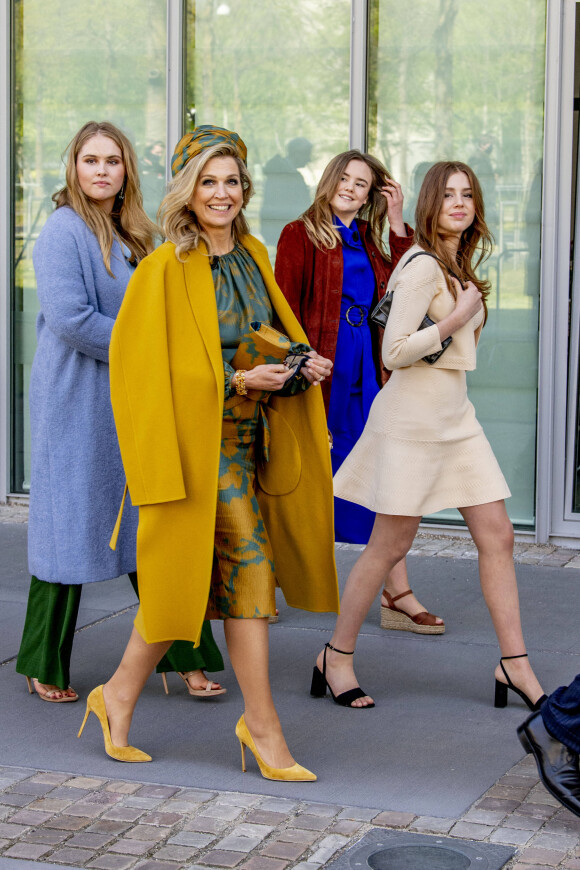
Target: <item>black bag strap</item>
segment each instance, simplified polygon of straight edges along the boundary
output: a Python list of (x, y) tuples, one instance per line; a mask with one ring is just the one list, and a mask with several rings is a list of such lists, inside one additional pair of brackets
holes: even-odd
[(433, 253), (426, 251), (421, 251), (417, 252), (410, 257), (408, 259), (401, 268), (405, 268), (411, 261), (420, 256), (425, 255), (429, 256), (433, 258), (453, 277), (463, 286), (463, 282), (438, 256)]

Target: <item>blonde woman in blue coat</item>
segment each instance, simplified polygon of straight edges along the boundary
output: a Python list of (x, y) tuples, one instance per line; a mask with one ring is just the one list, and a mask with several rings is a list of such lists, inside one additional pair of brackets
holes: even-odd
[[(110, 123), (89, 122), (80, 129), (69, 146), (65, 185), (54, 197), (56, 208), (39, 235), (33, 254), (40, 308), (37, 323), (37, 348), (31, 372), (30, 396), (32, 461), (29, 527), (29, 565), (32, 576), (25, 626), (16, 668), (43, 700), (58, 703), (77, 701), (78, 695), (69, 685), (70, 656), (83, 583), (112, 579), (129, 572), (135, 589), (137, 509), (127, 503), (117, 551), (113, 552), (108, 545), (122, 494), (124, 477), (110, 400), (108, 359), (111, 332), (135, 264), (153, 250), (157, 228), (143, 211), (135, 151), (126, 136)], [(197, 672), (201, 659), (190, 643), (174, 663), (164, 661), (162, 670), (195, 671), (191, 677), (184, 675), (190, 691), (209, 686), (214, 693), (222, 689)], [(206, 665), (213, 671), (224, 667), (208, 627)]]

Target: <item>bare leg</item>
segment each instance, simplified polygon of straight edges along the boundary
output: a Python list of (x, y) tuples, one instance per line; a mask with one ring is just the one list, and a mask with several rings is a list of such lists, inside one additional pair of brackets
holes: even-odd
[[(421, 518), (377, 514), (369, 543), (351, 570), (341, 601), (341, 609), (330, 644), (344, 652), (354, 651), (360, 629), (371, 605), (392, 569), (406, 554), (412, 545)], [(327, 677), (335, 695), (356, 687), (358, 683), (354, 674), (353, 657), (327, 650)], [(354, 701), (351, 706), (364, 707), (373, 701), (369, 695)], [(322, 670), (323, 652), (317, 658), (317, 666)]]
[(246, 724), (253, 738), (259, 753), (268, 765), (278, 768), (290, 767), (295, 763), (286, 743), (272, 696), (269, 675), (268, 619), (241, 619), (229, 618), (224, 621), (225, 637), (231, 662), (244, 699)]
[[(498, 640), (502, 656), (517, 656), (526, 652), (521, 623), (517, 585), (513, 556), (513, 528), (506, 511), (504, 501), (497, 502), (460, 509), (478, 550), (480, 580), (483, 594), (491, 616)], [(515, 685), (526, 693), (533, 702), (544, 693), (526, 657), (508, 661), (504, 665)], [(498, 679), (505, 683), (505, 677), (498, 665), (495, 672)]]
[(128, 745), (128, 736), (134, 709), (145, 683), (155, 667), (171, 645), (172, 641), (147, 644), (134, 627), (129, 641), (117, 670), (103, 688), (103, 693), (113, 745), (121, 747)]
[[(401, 559), (393, 568), (389, 574), (384, 584), (384, 589), (393, 597), (405, 592), (410, 589), (406, 563), (406, 559)], [(396, 606), (412, 617), (427, 610), (417, 599), (414, 594), (406, 596), (403, 600), (397, 602)], [(445, 623), (441, 618), (436, 617), (436, 624), (441, 625)], [(383, 593), (382, 604), (387, 605), (387, 600)]]

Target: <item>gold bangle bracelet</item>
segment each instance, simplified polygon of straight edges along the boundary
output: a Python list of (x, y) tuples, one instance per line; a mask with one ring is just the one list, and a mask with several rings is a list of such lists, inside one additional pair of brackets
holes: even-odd
[(246, 370), (236, 370), (235, 375), (235, 387), (237, 395), (247, 395), (248, 392), (245, 381)]

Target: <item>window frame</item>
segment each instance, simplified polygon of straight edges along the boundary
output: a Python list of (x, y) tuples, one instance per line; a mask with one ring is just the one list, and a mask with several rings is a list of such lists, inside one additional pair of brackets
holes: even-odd
[[(578, 346), (569, 353), (568, 331), (570, 292), (569, 280), (572, 192), (574, 67), (575, 55), (575, 18), (580, 12), (576, 0), (561, 0), (548, 4), (546, 68), (544, 171), (541, 260), (540, 357), (538, 395), (537, 506), (536, 541), (576, 545), (580, 535), (580, 514), (573, 514), (567, 503), (569, 499), (569, 462), (572, 457), (567, 449), (568, 429), (573, 409), (568, 407), (568, 396), (573, 368), (578, 365)], [(550, 58), (558, 58), (558, 63), (550, 64)]]
[[(565, 509), (565, 463), (567, 408), (567, 378), (561, 376), (568, 368), (568, 346), (557, 338), (567, 334), (568, 280), (568, 255), (571, 199), (572, 121), (570, 102), (573, 85), (575, 0), (558, 0), (547, 4), (546, 81), (545, 93), (544, 162), (541, 262), (541, 294), (537, 434), (536, 541), (558, 540), (575, 542), (580, 536), (580, 515), (571, 516)], [(10, 301), (13, 227), (11, 179), (12, 164), (11, 139), (13, 124), (11, 104), (13, 32), (12, 23), (14, 2), (0, 5), (0, 68), (4, 73), (0, 90), (0, 116), (3, 120), (0, 138), (0, 199), (4, 216), (0, 238), (0, 428), (0, 502), (10, 495), (11, 415), (11, 314)], [(367, 130), (369, 0), (351, 0), (350, 119), (350, 147), (366, 148)], [(171, 148), (183, 134), (185, 0), (167, 0), (167, 176), (169, 180)]]
[(0, 116), (3, 120), (0, 126), (0, 201), (4, 220), (0, 222), (0, 261), (2, 265), (0, 271), (0, 500), (5, 501), (10, 489), (11, 418), (11, 325), (10, 302), (11, 272), (12, 267), (11, 242), (13, 235), (12, 219), (11, 166), (11, 132), (13, 127), (10, 94), (12, 78), (10, 60), (12, 43), (12, 3), (1, 4), (0, 17), (0, 68), (3, 85), (0, 89)]

